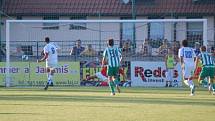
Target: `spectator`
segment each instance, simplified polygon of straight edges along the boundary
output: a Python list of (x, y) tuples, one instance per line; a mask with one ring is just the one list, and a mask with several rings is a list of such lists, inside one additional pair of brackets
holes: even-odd
[(215, 55), (215, 49), (212, 45), (210, 52), (214, 57)]
[(168, 50), (168, 41), (169, 40), (165, 39), (164, 38), (163, 43), (158, 49), (158, 54), (161, 56), (165, 56), (167, 54)]
[(214, 62), (215, 62), (215, 48), (213, 47), (211, 47), (210, 53)]
[(172, 45), (174, 54), (175, 55), (177, 56), (178, 55), (178, 51), (180, 47), (180, 45), (179, 41), (174, 41)]
[(1, 45), (0, 48), (0, 61), (2, 61), (6, 54), (6, 49), (4, 45)]
[(76, 44), (72, 49), (70, 53), (70, 55), (76, 55), (76, 56), (81, 54), (81, 51), (82, 53), (85, 49), (85, 48), (81, 46), (81, 40), (79, 39), (80, 40), (76, 40)]
[(130, 45), (130, 42), (128, 41), (124, 43), (122, 49), (122, 51), (123, 55), (129, 56), (133, 53), (132, 52)]
[(199, 42), (195, 42), (194, 49), (194, 51), (197, 57), (200, 53), (200, 43)]
[(144, 43), (142, 45), (140, 52), (140, 54), (149, 56), (152, 55), (152, 48), (150, 44), (149, 45), (149, 40), (147, 39), (145, 39)]
[(25, 54), (25, 53), (22, 49), (20, 45), (17, 46), (15, 51), (11, 52), (12, 55), (23, 60), (28, 60), (28, 56), (26, 55)]
[(176, 59), (177, 62), (178, 59), (178, 50), (180, 49), (180, 45), (179, 41), (174, 41), (173, 44), (172, 48), (173, 50), (174, 55)]
[(86, 49), (82, 52), (81, 51), (80, 55), (85, 56), (96, 56), (97, 54), (97, 52), (93, 49), (91, 44), (88, 44)]
[(16, 50), (13, 54), (15, 56), (20, 56), (20, 57), (25, 54), (21, 47), (22, 46), (18, 46), (17, 45)]

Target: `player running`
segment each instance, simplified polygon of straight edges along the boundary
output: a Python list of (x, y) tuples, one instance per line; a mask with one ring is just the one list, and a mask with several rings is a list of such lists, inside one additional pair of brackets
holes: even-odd
[(188, 47), (188, 42), (187, 40), (183, 40), (182, 42), (182, 46), (179, 50), (178, 57), (179, 55), (179, 62), (180, 60), (183, 75), (184, 83), (188, 86), (189, 86), (191, 90), (191, 94), (189, 95), (194, 96), (195, 90), (195, 86), (192, 80), (193, 77), (192, 76), (195, 68), (195, 64), (194, 60), (196, 56), (192, 48)]
[(50, 41), (49, 37), (46, 37), (45, 39), (46, 45), (43, 50), (44, 51), (44, 55), (43, 58), (37, 61), (38, 63), (43, 61), (46, 60), (46, 64), (47, 76), (48, 80), (46, 85), (44, 89), (45, 90), (47, 90), (49, 86), (53, 86), (53, 80), (52, 78), (55, 72), (55, 68), (57, 67), (58, 61), (58, 56), (57, 51), (58, 47), (53, 43), (50, 43)]
[(114, 41), (113, 39), (109, 39), (107, 42), (108, 46), (105, 50), (103, 54), (102, 67), (104, 67), (107, 61), (107, 64), (108, 62), (107, 69), (108, 81), (110, 89), (111, 89), (111, 95), (115, 95), (114, 82), (115, 81), (117, 76), (118, 76), (119, 66), (120, 68), (120, 63), (122, 59), (121, 51), (118, 47), (114, 47)]
[(202, 52), (198, 55), (195, 63), (196, 67), (198, 66), (198, 61), (201, 60), (203, 67), (202, 65), (202, 69), (198, 79), (198, 82), (202, 83), (200, 82), (205, 79), (207, 77), (209, 77), (209, 82), (210, 84), (208, 88), (209, 92), (210, 92), (210, 94), (212, 89), (212, 94), (215, 95), (215, 84), (213, 82), (214, 78), (215, 68), (214, 63), (212, 57), (209, 53), (206, 52), (206, 46), (203, 46), (200, 48), (200, 52)]

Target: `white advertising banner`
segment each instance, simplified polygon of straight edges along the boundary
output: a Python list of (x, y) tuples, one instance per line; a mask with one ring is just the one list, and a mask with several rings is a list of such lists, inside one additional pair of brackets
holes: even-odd
[[(165, 87), (168, 82), (166, 82), (166, 70), (165, 63), (163, 62), (152, 62), (136, 61), (132, 61), (131, 64), (131, 85), (134, 86), (154, 87)], [(180, 64), (177, 64), (174, 69), (173, 74), (173, 78), (171, 86), (176, 87), (182, 86), (182, 74)]]

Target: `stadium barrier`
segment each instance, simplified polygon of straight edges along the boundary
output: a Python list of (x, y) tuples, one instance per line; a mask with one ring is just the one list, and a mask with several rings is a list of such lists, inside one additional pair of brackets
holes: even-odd
[[(163, 62), (152, 62), (132, 61), (131, 64), (131, 74), (132, 86), (136, 86), (153, 87), (166, 87), (164, 86), (169, 85), (172, 87), (181, 87), (182, 85), (182, 73), (181, 69), (180, 64), (177, 64), (174, 69), (173, 76), (173, 78), (172, 82), (167, 82), (166, 79), (166, 71), (165, 63)], [(169, 83), (171, 84), (168, 84)]]
[[(136, 41), (136, 48), (132, 48), (131, 43), (129, 40), (124, 41), (120, 40), (116, 40), (116, 46), (119, 46), (122, 50), (123, 59), (122, 66), (124, 68), (127, 79), (126, 80), (120, 79), (124, 82), (131, 80), (132, 82), (132, 86), (163, 87), (167, 85), (165, 79), (165, 74), (160, 74), (165, 72), (164, 55), (166, 54), (167, 48), (172, 47), (174, 50), (175, 57), (177, 55), (179, 47), (179, 42), (176, 41), (172, 42), (168, 42), (166, 48), (162, 48), (164, 49), (159, 52), (159, 47), (163, 46), (161, 41), (153, 42), (155, 41), (149, 39), (149, 44), (151, 48), (150, 52), (145, 52), (149, 48), (144, 48), (143, 44), (145, 40), (140, 40)], [(97, 54), (93, 55), (70, 55), (71, 48), (75, 47), (75, 41), (54, 41), (54, 43), (60, 47), (59, 56), (59, 61), (60, 63), (59, 68), (64, 68), (67, 64), (69, 67), (67, 73), (59, 73), (55, 76), (56, 80), (56, 85), (61, 86), (79, 86), (83, 80), (84, 82), (87, 76), (92, 76), (97, 72), (101, 70), (100, 65), (101, 60), (103, 51), (106, 46), (106, 40), (103, 41), (102, 46), (98, 45), (98, 41), (92, 41), (82, 40), (82, 45), (85, 49), (90, 43)], [(20, 41), (12, 41), (11, 44), (11, 57), (10, 55), (11, 66), (10, 70), (12, 75), (10, 78), (12, 79), (11, 85), (16, 86), (43, 86), (46, 82), (46, 75), (44, 72), (39, 75), (36, 72), (40, 65), (36, 63), (36, 60), (42, 57), (43, 48), (45, 44), (43, 41), (26, 41), (28, 42)], [(2, 62), (0, 68), (0, 85), (5, 86), (5, 56), (1, 55)], [(177, 76), (173, 81), (171, 85), (177, 87), (182, 87), (180, 66), (178, 64), (175, 69)], [(136, 72), (136, 66), (141, 67), (145, 70), (148, 72), (138, 72), (139, 76)], [(140, 73), (146, 73), (145, 77), (152, 73), (150, 77), (146, 77), (147, 81), (141, 79)], [(154, 71), (158, 71), (159, 75), (153, 75)], [(72, 70), (77, 73), (74, 75), (70, 74)], [(25, 73), (26, 70), (30, 72)], [(99, 81), (98, 79), (94, 81)], [(159, 76), (161, 77), (154, 77)]]
[[(44, 86), (47, 82), (47, 78), (45, 66), (45, 63), (39, 63), (39, 64), (35, 62), (11, 62), (11, 67), (10, 65), (9, 71), (11, 75), (11, 86)], [(56, 86), (79, 86), (80, 84), (80, 66), (79, 62), (59, 62), (59, 64), (57, 68), (55, 69), (56, 71), (56, 76), (53, 77)], [(5, 75), (7, 68), (5, 68), (5, 62), (0, 62), (0, 85), (3, 86), (5, 85)]]

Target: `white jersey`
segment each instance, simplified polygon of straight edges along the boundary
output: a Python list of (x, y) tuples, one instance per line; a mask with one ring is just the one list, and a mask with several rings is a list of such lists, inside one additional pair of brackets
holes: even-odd
[(194, 66), (195, 65), (194, 58), (196, 57), (195, 53), (193, 49), (189, 47), (183, 47), (179, 49), (178, 57), (180, 58), (183, 57), (184, 63), (185, 65), (190, 66)]
[(53, 43), (48, 43), (44, 48), (44, 53), (48, 53), (48, 58), (46, 60), (46, 64), (48, 67), (51, 63), (51, 65), (54, 64), (56, 65), (58, 62), (58, 58), (57, 49), (58, 49), (56, 45)]

